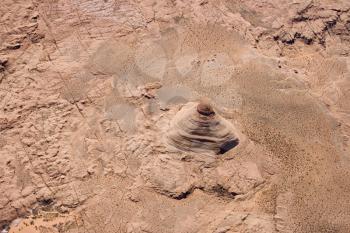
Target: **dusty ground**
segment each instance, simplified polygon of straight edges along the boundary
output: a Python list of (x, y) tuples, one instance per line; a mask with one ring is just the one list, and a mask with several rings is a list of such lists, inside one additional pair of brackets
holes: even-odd
[[(77, 0), (3, 0), (0, 6), (0, 228), (3, 232), (67, 232), (71, 233), (120, 232), (172, 232), (176, 233), (205, 232), (225, 233), (242, 232), (350, 232), (350, 58), (350, 2), (346, 0), (286, 1), (282, 0), (250, 1), (163, 0), (159, 1)], [(223, 155), (175, 147), (169, 144), (168, 133), (180, 131), (173, 128), (180, 112), (204, 97), (210, 100), (219, 114), (234, 126), (240, 144)]]

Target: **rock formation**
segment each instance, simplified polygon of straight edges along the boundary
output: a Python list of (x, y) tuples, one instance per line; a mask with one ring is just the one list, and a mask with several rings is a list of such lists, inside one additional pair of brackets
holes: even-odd
[(201, 153), (205, 152), (209, 153), (222, 154), (228, 151), (238, 145), (239, 140), (237, 136), (237, 131), (233, 125), (214, 111), (214, 109), (208, 101), (202, 101), (198, 103), (191, 102), (185, 105), (175, 116), (171, 124), (167, 138), (168, 144), (184, 151), (191, 151)]

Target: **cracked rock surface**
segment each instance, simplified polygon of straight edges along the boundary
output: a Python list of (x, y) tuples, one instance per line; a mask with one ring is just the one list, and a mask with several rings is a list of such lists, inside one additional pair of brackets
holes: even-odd
[[(346, 0), (280, 1), (176, 0), (144, 1), (84, 0), (24, 1), (2, 0), (0, 9), (0, 231), (14, 233), (65, 232), (70, 233), (107, 232), (217, 233), (331, 232), (350, 233), (350, 74), (350, 3)], [(238, 138), (238, 143), (221, 153), (221, 146)], [(213, 108), (196, 105), (204, 98), (211, 101)], [(216, 127), (202, 130), (209, 121)], [(194, 113), (203, 115), (203, 122), (194, 117)]]

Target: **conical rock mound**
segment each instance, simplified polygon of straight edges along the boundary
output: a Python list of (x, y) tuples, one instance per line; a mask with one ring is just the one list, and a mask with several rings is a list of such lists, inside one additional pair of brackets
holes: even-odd
[(167, 134), (167, 140), (168, 144), (175, 147), (180, 150), (185, 151), (199, 152), (200, 153), (206, 152), (218, 154), (222, 154), (238, 145), (239, 140), (237, 136), (238, 132), (232, 124), (215, 112), (213, 108), (209, 103), (203, 102), (198, 103), (190, 102), (183, 107), (175, 116), (170, 125), (170, 128)]

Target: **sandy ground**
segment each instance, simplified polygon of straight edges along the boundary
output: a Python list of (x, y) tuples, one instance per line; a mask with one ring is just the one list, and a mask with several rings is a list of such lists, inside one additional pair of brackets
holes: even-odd
[[(0, 9), (0, 231), (15, 233), (62, 232), (75, 233), (118, 232), (139, 233), (144, 232), (181, 233), (204, 232), (222, 233), (325, 232), (350, 232), (350, 58), (350, 3), (346, 0), (285, 1), (281, 0), (252, 1), (168, 0), (155, 1), (81, 0), (3, 0)], [(210, 101), (218, 118), (198, 122), (195, 107), (204, 98)], [(240, 144), (223, 154), (217, 154), (218, 143), (237, 136)], [(206, 123), (210, 123), (210, 135), (206, 135)]]

